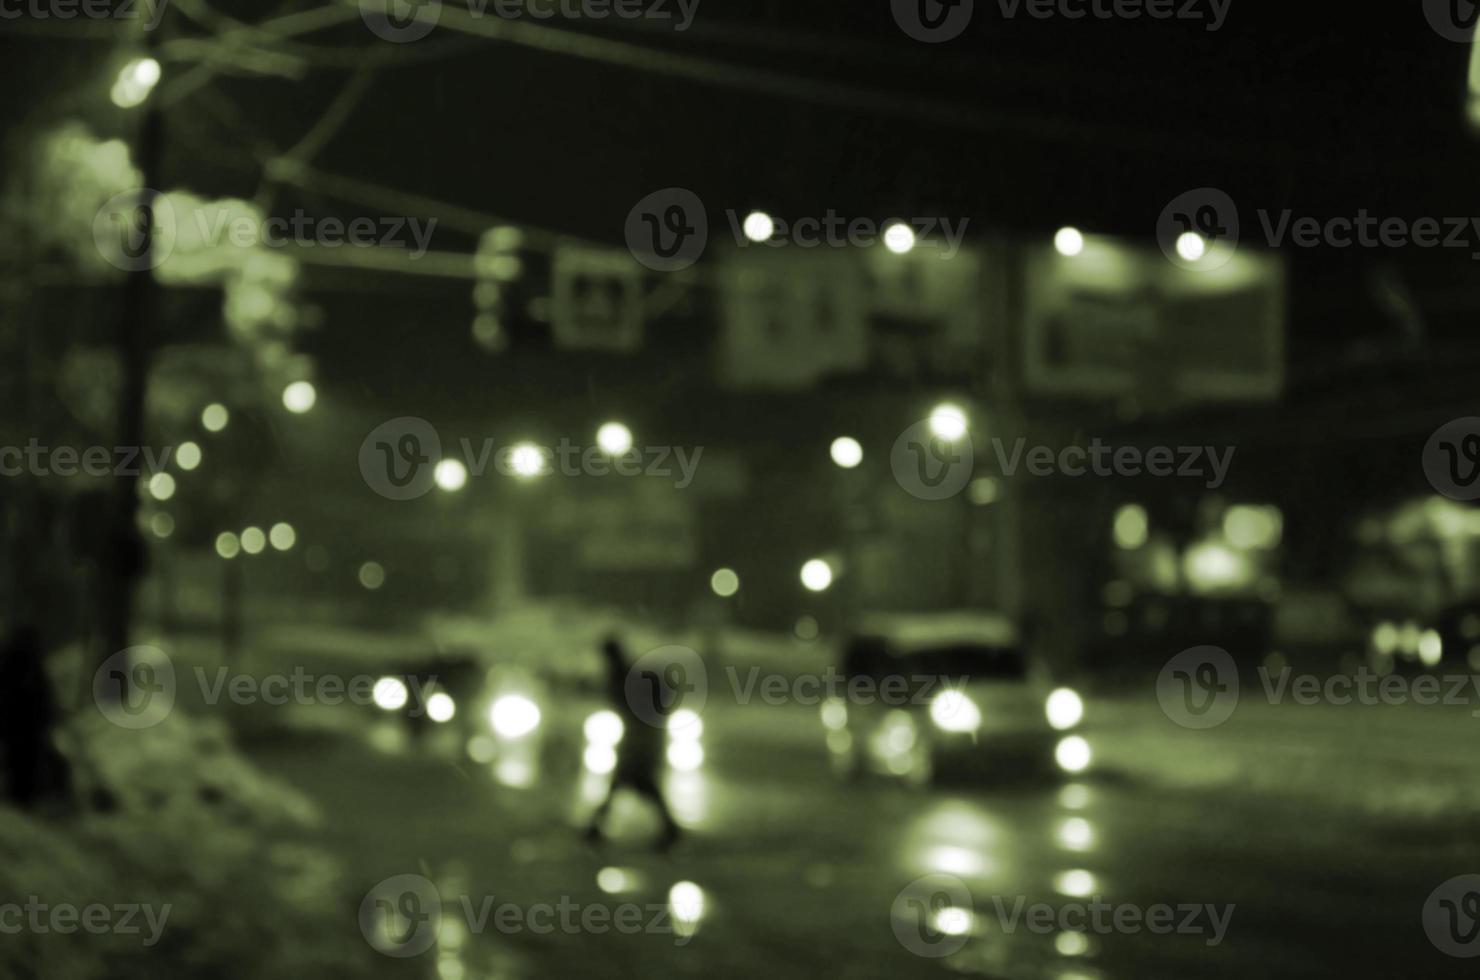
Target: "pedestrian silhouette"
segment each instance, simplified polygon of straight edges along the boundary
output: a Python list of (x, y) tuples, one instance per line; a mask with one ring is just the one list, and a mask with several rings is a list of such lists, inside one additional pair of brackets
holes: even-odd
[(658, 846), (666, 851), (680, 838), (681, 830), (668, 808), (658, 781), (664, 758), (667, 719), (673, 706), (674, 694), (665, 690), (662, 678), (655, 674), (634, 679), (629, 685), (629, 665), (620, 641), (615, 637), (608, 637), (601, 646), (607, 672), (607, 696), (623, 723), (624, 735), (617, 747), (617, 763), (607, 795), (593, 815), (587, 831), (587, 839), (596, 840), (602, 838), (602, 824), (619, 790), (624, 787), (651, 801), (665, 826)]
[(71, 767), (52, 742), (52, 732), (58, 713), (44, 663), (44, 652), (39, 633), (31, 626), (19, 626), (0, 645), (0, 757), (4, 764), (6, 798), (20, 808), (30, 809), (45, 801), (70, 803), (72, 796)]

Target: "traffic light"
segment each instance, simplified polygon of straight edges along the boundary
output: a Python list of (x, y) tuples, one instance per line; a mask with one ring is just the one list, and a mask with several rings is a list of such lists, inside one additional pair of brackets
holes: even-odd
[(475, 259), (476, 284), (474, 290), (475, 317), (472, 329), (475, 340), (488, 351), (497, 352), (506, 349), (509, 343), (509, 326), (515, 312), (511, 288), (525, 274), (525, 262), (520, 252), (524, 242), (523, 232), (517, 227), (501, 226), (490, 229), (481, 237)]

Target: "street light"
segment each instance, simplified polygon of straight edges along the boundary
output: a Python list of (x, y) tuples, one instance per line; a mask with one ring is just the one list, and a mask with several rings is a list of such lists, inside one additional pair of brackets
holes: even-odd
[(250, 526), (242, 531), (240, 537), (241, 550), (250, 555), (260, 554), (265, 548), (267, 543), (267, 536), (261, 529), (255, 526)]
[(229, 421), (229, 411), (225, 406), (219, 403), (211, 403), (202, 411), (201, 420), (203, 427), (208, 431), (213, 433), (222, 431), (227, 425)]
[(317, 396), (316, 389), (309, 381), (298, 381), (290, 384), (283, 391), (282, 400), (286, 409), (295, 414), (305, 414), (315, 406)]
[(1073, 227), (1064, 227), (1057, 232), (1054, 240), (1055, 248), (1060, 255), (1072, 258), (1082, 253), (1085, 243), (1083, 234), (1077, 229)]
[(831, 443), (830, 452), (832, 461), (838, 466), (844, 469), (853, 469), (860, 465), (863, 459), (864, 451), (859, 441), (851, 437), (844, 436), (836, 439)]
[(746, 217), (743, 227), (744, 234), (749, 241), (757, 243), (767, 242), (775, 233), (775, 224), (771, 216), (761, 211), (753, 211)]
[(605, 455), (615, 457), (625, 455), (633, 448), (634, 438), (630, 429), (625, 424), (613, 421), (603, 424), (599, 429), (596, 437), (598, 446)]
[(822, 559), (811, 559), (802, 566), (800, 576), (803, 585), (810, 591), (819, 593), (828, 589), (833, 581), (833, 571), (828, 562)]
[(117, 107), (127, 109), (136, 107), (146, 101), (162, 76), (161, 64), (153, 57), (133, 58), (120, 71), (110, 93), (110, 98)]
[(969, 425), (965, 411), (959, 406), (953, 403), (942, 403), (933, 409), (928, 422), (933, 435), (950, 443), (958, 442), (966, 435)]
[(446, 492), (453, 493), (460, 491), (467, 484), (468, 472), (466, 467), (461, 461), (454, 458), (446, 458), (439, 461), (434, 470), (434, 480), (438, 488)]
[(546, 469), (545, 454), (541, 448), (531, 443), (521, 443), (511, 449), (509, 460), (510, 467), (514, 475), (522, 479), (532, 479), (543, 475)]
[(1179, 256), (1187, 262), (1198, 262), (1206, 255), (1208, 247), (1208, 240), (1196, 232), (1188, 231), (1180, 235), (1176, 241), (1176, 249)]
[(887, 228), (884, 233), (884, 242), (889, 251), (898, 255), (903, 255), (909, 253), (915, 248), (917, 241), (916, 233), (909, 225), (902, 223), (894, 223)]

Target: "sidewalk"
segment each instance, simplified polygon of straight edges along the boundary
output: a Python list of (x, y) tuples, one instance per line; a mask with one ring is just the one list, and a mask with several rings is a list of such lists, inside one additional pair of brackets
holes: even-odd
[(1191, 730), (1172, 722), (1153, 698), (1092, 698), (1088, 719), (1098, 772), (1119, 773), (1141, 783), (1191, 791), (1229, 790), (1266, 794), (1306, 805), (1325, 805), (1397, 820), (1441, 820), (1480, 812), (1480, 718), (1472, 716), (1473, 705), (1323, 705), (1270, 704), (1258, 689), (1248, 691), (1228, 721), (1208, 730)]

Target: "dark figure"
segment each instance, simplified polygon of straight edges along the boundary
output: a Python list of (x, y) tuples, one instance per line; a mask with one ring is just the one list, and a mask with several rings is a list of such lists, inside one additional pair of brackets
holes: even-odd
[(624, 735), (617, 748), (618, 759), (607, 796), (594, 813), (586, 836), (593, 840), (601, 838), (601, 825), (619, 789), (625, 787), (652, 801), (663, 821), (664, 830), (658, 846), (665, 851), (676, 843), (681, 832), (667, 805), (658, 782), (664, 759), (666, 720), (672, 706), (672, 694), (664, 691), (663, 680), (658, 675), (629, 679), (629, 667), (620, 642), (615, 637), (605, 640), (601, 649), (606, 661), (608, 698), (623, 722)]
[(53, 694), (44, 666), (42, 646), (38, 632), (33, 627), (23, 626), (14, 630), (0, 647), (0, 758), (3, 762), (6, 780), (6, 798), (19, 807), (29, 809), (46, 800), (70, 802), (72, 793), (70, 766), (53, 744), (50, 734), (58, 716)]

